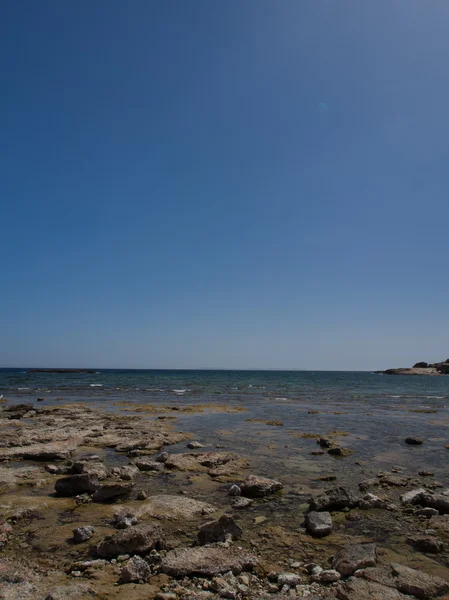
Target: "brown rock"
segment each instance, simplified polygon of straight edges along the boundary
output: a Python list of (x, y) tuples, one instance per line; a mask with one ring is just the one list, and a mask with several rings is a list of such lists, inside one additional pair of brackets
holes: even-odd
[(178, 577), (189, 575), (196, 575), (208, 577), (212, 577), (220, 573), (225, 573), (231, 570), (234, 574), (238, 574), (243, 571), (250, 570), (257, 565), (257, 558), (235, 548), (228, 548), (221, 546), (202, 546), (204, 547), (185, 548), (172, 550), (163, 557), (161, 563), (162, 571), (167, 574)]
[(164, 546), (161, 529), (157, 526), (153, 525), (139, 525), (124, 529), (113, 535), (107, 536), (97, 545), (96, 550), (98, 555), (103, 558), (109, 558), (117, 556), (121, 554), (144, 554), (155, 548), (160, 549)]

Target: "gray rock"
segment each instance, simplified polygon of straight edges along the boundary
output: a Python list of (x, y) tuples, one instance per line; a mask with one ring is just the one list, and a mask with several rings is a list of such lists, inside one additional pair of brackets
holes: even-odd
[(107, 536), (97, 545), (96, 550), (98, 555), (103, 558), (109, 558), (117, 556), (121, 554), (144, 554), (153, 549), (158, 549), (162, 548), (164, 544), (161, 530), (157, 525), (139, 525), (122, 530), (111, 536)]
[(442, 552), (444, 549), (444, 545), (441, 541), (436, 538), (432, 536), (416, 536), (416, 537), (407, 538), (407, 542), (415, 548), (415, 549), (425, 553), (433, 553), (433, 554)]
[(73, 536), (74, 540), (76, 543), (80, 543), (88, 540), (94, 535), (95, 531), (95, 529), (91, 526), (84, 526), (79, 528), (73, 529)]
[(234, 484), (229, 488), (228, 492), (229, 496), (234, 497), (242, 496), (241, 495), (241, 489), (238, 485)]
[(301, 582), (301, 578), (300, 575), (293, 573), (285, 572), (281, 572), (278, 576), (277, 580), (278, 586), (282, 587), (285, 585), (290, 586), (288, 587), (293, 587), (297, 585)]
[(232, 516), (228, 515), (222, 515), (218, 520), (210, 521), (204, 524), (200, 527), (197, 535), (200, 545), (204, 545), (210, 543), (225, 541), (229, 536), (233, 539), (239, 539), (242, 534), (242, 529), (237, 524)]
[(63, 470), (59, 467), (55, 465), (51, 464), (49, 464), (44, 467), (47, 472), (54, 475), (63, 473)]
[(79, 583), (75, 584), (65, 585), (55, 587), (50, 590), (44, 600), (80, 600), (81, 598), (94, 597), (95, 592), (90, 585), (83, 583)]
[(387, 509), (387, 502), (375, 495), (370, 493), (368, 493), (363, 496), (359, 502), (359, 508), (366, 510), (378, 508), (383, 509)]
[(120, 583), (144, 582), (150, 577), (151, 573), (150, 567), (147, 562), (138, 556), (134, 556), (128, 561), (126, 565), (122, 570), (120, 576)]
[(341, 486), (326, 491), (311, 499), (309, 506), (311, 511), (319, 511), (340, 510), (344, 508), (352, 508), (357, 505), (357, 500), (354, 496), (351, 491)]
[(136, 511), (137, 516), (141, 517), (145, 515), (160, 519), (179, 520), (189, 520), (194, 519), (200, 516), (205, 516), (216, 512), (217, 508), (211, 504), (183, 496), (164, 494), (149, 497)]
[(420, 504), (423, 502), (423, 498), (428, 494), (427, 490), (423, 488), (418, 488), (405, 493), (401, 496), (401, 500), (402, 504), (412, 504), (410, 505)]
[(162, 472), (164, 471), (164, 467), (163, 463), (154, 460), (147, 457), (142, 457), (135, 460), (134, 463), (140, 471), (145, 471)]
[(154, 460), (159, 463), (165, 463), (169, 457), (169, 453), (164, 451), (165, 452), (163, 452), (156, 456)]
[(233, 499), (232, 504), (232, 508), (237, 509), (241, 509), (246, 508), (252, 505), (254, 501), (247, 498), (241, 497), (237, 497)]
[(141, 500), (146, 500), (148, 497), (147, 493), (144, 490), (140, 490), (137, 495), (136, 498), (138, 500), (143, 501)]
[(325, 511), (321, 512), (313, 511), (305, 515), (305, 525), (307, 530), (313, 535), (317, 537), (323, 537), (328, 535), (331, 533), (333, 526), (332, 519), (330, 513)]
[(99, 487), (94, 494), (92, 498), (93, 502), (106, 502), (115, 500), (129, 495), (134, 487), (134, 482), (120, 483), (112, 483), (104, 484)]
[(369, 567), (374, 567), (377, 561), (376, 548), (375, 544), (370, 543), (368, 544), (355, 544), (346, 546), (338, 551), (334, 557), (332, 564), (333, 569), (337, 570), (342, 576), (348, 576), (353, 575), (355, 571)]
[(339, 572), (335, 570), (323, 570), (313, 579), (316, 581), (325, 584), (334, 583), (340, 580), (341, 576)]
[(191, 575), (198, 575), (208, 577), (212, 577), (218, 574), (230, 571), (234, 574), (238, 574), (243, 571), (250, 570), (258, 563), (256, 557), (236, 548), (229, 548), (222, 546), (202, 546), (204, 547), (182, 548), (169, 551), (161, 560), (161, 568), (164, 573), (177, 577)]
[(375, 582), (369, 581), (354, 577), (351, 577), (349, 580), (339, 585), (337, 592), (337, 598), (340, 600), (412, 600), (412, 598), (401, 593), (395, 589), (387, 587)]
[(93, 457), (89, 457), (75, 461), (70, 470), (72, 474), (87, 474), (98, 480), (102, 480), (106, 479), (108, 474), (107, 469), (99, 457), (93, 454)]
[(241, 486), (241, 491), (242, 495), (250, 498), (263, 497), (274, 493), (282, 489), (283, 487), (282, 483), (271, 479), (255, 475), (249, 475)]
[(434, 516), (438, 516), (440, 512), (436, 509), (428, 507), (417, 510), (416, 515), (421, 516), (426, 518), (430, 518)]
[(135, 479), (139, 473), (139, 469), (135, 466), (133, 465), (125, 465), (119, 469), (118, 476), (123, 480), (127, 481), (131, 481)]
[(99, 485), (96, 479), (94, 479), (90, 474), (79, 474), (75, 475), (72, 475), (59, 479), (55, 483), (55, 490), (58, 495), (72, 497), (84, 493), (90, 493), (95, 492)]
[(114, 514), (114, 518), (113, 525), (118, 529), (126, 529), (132, 526), (137, 525), (138, 521), (137, 517), (131, 513), (118, 513)]
[(405, 443), (411, 445), (419, 445), (423, 444), (423, 440), (419, 438), (411, 436), (412, 437), (408, 437), (405, 439)]
[(427, 494), (423, 495), (422, 500), (420, 503), (427, 507), (433, 508), (439, 511), (440, 514), (449, 514), (449, 499), (447, 496), (439, 495), (433, 495), (427, 492)]
[(187, 446), (188, 448), (193, 449), (199, 449), (205, 447), (204, 445), (197, 441), (192, 441), (187, 444)]

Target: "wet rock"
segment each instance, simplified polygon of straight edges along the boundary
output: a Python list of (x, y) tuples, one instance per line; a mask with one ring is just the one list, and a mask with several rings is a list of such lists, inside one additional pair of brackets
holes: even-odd
[(119, 498), (125, 497), (129, 495), (134, 487), (134, 482), (128, 482), (126, 483), (116, 483), (104, 484), (96, 490), (92, 498), (93, 502), (105, 502), (114, 501)]
[(148, 496), (147, 494), (144, 490), (140, 490), (137, 495), (136, 498), (136, 499), (140, 501), (145, 500), (149, 497)]
[(237, 485), (235, 484), (231, 486), (228, 491), (228, 495), (234, 497), (241, 496), (241, 488)]
[(126, 529), (132, 526), (138, 525), (138, 518), (133, 514), (128, 512), (123, 514), (119, 513), (114, 515), (113, 526), (118, 529)]
[(84, 542), (88, 540), (94, 535), (95, 531), (95, 529), (91, 526), (85, 526), (74, 529), (73, 530), (73, 536), (74, 540), (76, 543), (80, 543)]
[(332, 440), (331, 440), (328, 438), (322, 437), (318, 439), (317, 442), (322, 448), (331, 448), (332, 446)]
[(103, 558), (111, 558), (123, 554), (144, 554), (149, 552), (153, 549), (159, 549), (163, 547), (163, 539), (161, 529), (155, 525), (147, 524), (149, 525), (139, 525), (122, 530), (111, 536), (107, 536), (97, 545), (96, 550), (97, 554)]
[(353, 575), (355, 571), (369, 567), (374, 567), (377, 561), (376, 548), (375, 544), (370, 543), (368, 544), (355, 544), (346, 546), (337, 552), (332, 562), (332, 567), (340, 573), (343, 577)]
[(407, 542), (415, 548), (415, 549), (425, 553), (438, 553), (444, 551), (444, 545), (441, 541), (436, 538), (432, 536), (416, 536), (416, 537), (407, 538)]
[(393, 475), (387, 474), (389, 475), (383, 476), (380, 480), (380, 484), (384, 487), (404, 487), (408, 485), (410, 481), (409, 477), (397, 475)]
[(347, 448), (343, 448), (339, 446), (334, 446), (327, 451), (329, 455), (344, 457), (352, 454), (352, 450), (351, 450)]
[(120, 576), (120, 583), (137, 583), (141, 581), (144, 582), (150, 577), (151, 571), (148, 563), (139, 556), (135, 556), (128, 560), (126, 566), (122, 570)]
[(139, 473), (139, 470), (136, 466), (132, 465), (126, 465), (118, 469), (118, 473), (117, 474), (120, 479), (126, 481), (132, 481), (136, 478)]
[(357, 573), (357, 576), (371, 582), (394, 588), (400, 593), (412, 596), (421, 600), (432, 600), (441, 596), (449, 592), (449, 583), (441, 578), (427, 574), (405, 566), (396, 564), (386, 566), (363, 569)]
[(256, 557), (236, 548), (227, 548), (223, 546), (202, 546), (204, 547), (184, 548), (169, 551), (161, 560), (161, 568), (164, 573), (177, 577), (189, 575), (198, 575), (208, 577), (212, 577), (221, 573), (226, 573), (230, 570), (235, 575), (243, 571), (251, 570), (257, 563)]
[(90, 474), (78, 474), (76, 475), (72, 475), (59, 479), (55, 483), (55, 490), (58, 495), (70, 497), (85, 493), (91, 493), (97, 490), (99, 483)]
[(63, 474), (64, 472), (64, 470), (57, 466), (55, 465), (49, 464), (44, 466), (45, 470), (50, 474), (54, 475)]
[(264, 497), (274, 493), (282, 489), (283, 485), (278, 481), (255, 475), (249, 475), (241, 486), (241, 491), (242, 495), (251, 498)]
[(421, 472), (420, 470), (418, 474), (423, 477), (433, 477), (435, 475), (434, 472), (429, 471), (425, 470), (422, 470)]
[(307, 530), (313, 535), (317, 537), (323, 537), (328, 535), (331, 533), (333, 526), (332, 519), (330, 513), (325, 511), (321, 512), (312, 511), (305, 515), (305, 525)]
[(409, 504), (413, 505), (422, 503), (423, 499), (428, 493), (424, 488), (420, 488), (407, 492), (401, 496), (401, 500), (402, 504)]
[(438, 516), (440, 512), (436, 509), (428, 507), (419, 510), (417, 510), (416, 514), (417, 516), (421, 516), (426, 518), (430, 518), (434, 516)]
[(161, 494), (161, 495), (149, 497), (136, 511), (137, 516), (142, 517), (144, 515), (159, 519), (182, 520), (182, 519), (189, 520), (202, 516), (209, 515), (217, 511), (216, 507), (210, 504), (187, 497), (167, 494)]
[(187, 444), (187, 445), (188, 448), (193, 449), (199, 449), (204, 447), (204, 445), (197, 441), (192, 441)]
[(370, 478), (362, 481), (358, 484), (359, 490), (363, 492), (366, 491), (372, 487), (375, 487), (380, 485), (380, 483), (378, 479), (374, 478)]
[(159, 463), (165, 463), (169, 457), (169, 453), (167, 452), (163, 452), (156, 456), (154, 460)]
[(72, 474), (81, 474), (85, 473), (90, 475), (98, 480), (102, 480), (106, 479), (108, 474), (105, 466), (98, 456), (93, 459), (90, 458), (76, 461), (72, 466), (70, 470)]
[(282, 587), (285, 585), (290, 586), (288, 587), (293, 587), (297, 585), (301, 582), (301, 578), (300, 575), (293, 573), (285, 572), (281, 572), (283, 573), (280, 573), (277, 579), (278, 586)]
[(237, 497), (233, 499), (232, 503), (232, 507), (235, 509), (241, 509), (246, 508), (252, 505), (253, 504), (253, 500), (243, 497)]
[(346, 508), (352, 508), (357, 505), (357, 501), (351, 491), (344, 487), (340, 486), (339, 487), (333, 488), (311, 499), (309, 506), (311, 511), (319, 511), (340, 510)]
[(340, 600), (411, 600), (410, 596), (403, 594), (392, 588), (384, 586), (378, 583), (364, 580), (359, 578), (351, 577), (349, 580), (341, 584), (337, 590), (337, 598)]
[(204, 545), (210, 543), (220, 542), (225, 541), (229, 537), (232, 539), (239, 539), (242, 534), (242, 529), (237, 524), (232, 516), (228, 515), (223, 515), (217, 520), (207, 522), (200, 527), (197, 535), (200, 545)]
[(238, 476), (244, 468), (249, 466), (248, 461), (232, 452), (200, 452), (196, 453), (192, 453), (170, 454), (165, 462), (166, 468), (184, 471), (206, 472), (212, 477), (229, 476)]
[(164, 464), (162, 463), (146, 457), (141, 457), (133, 462), (140, 471), (144, 471), (163, 472), (164, 470)]
[(433, 495), (428, 492), (423, 495), (420, 504), (424, 504), (422, 505), (433, 508), (439, 511), (440, 514), (449, 514), (449, 497), (442, 495)]
[(417, 437), (416, 437), (410, 436), (412, 437), (408, 437), (405, 439), (405, 443), (411, 445), (419, 445), (423, 444), (423, 440)]
[(388, 503), (377, 496), (373, 494), (369, 493), (364, 495), (359, 502), (359, 506), (361, 509), (368, 510), (377, 508), (382, 509), (386, 509)]

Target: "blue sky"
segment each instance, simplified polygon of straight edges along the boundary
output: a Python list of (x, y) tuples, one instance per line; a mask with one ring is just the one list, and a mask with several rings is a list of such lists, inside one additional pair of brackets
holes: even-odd
[(0, 9), (0, 174), (1, 222), (0, 366), (95, 366), (100, 367), (373, 369), (448, 358), (449, 154), (449, 3), (444, 0), (378, 0), (369, 3), (350, 0), (202, 0), (61, 2), (57, 0), (3, 0)]

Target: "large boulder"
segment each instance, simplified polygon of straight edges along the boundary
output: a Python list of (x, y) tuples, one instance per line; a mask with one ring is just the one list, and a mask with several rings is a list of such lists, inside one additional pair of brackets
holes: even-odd
[(232, 539), (239, 539), (242, 534), (242, 529), (237, 524), (232, 516), (228, 515), (222, 515), (218, 520), (210, 521), (204, 524), (200, 527), (197, 535), (200, 545), (217, 542), (223, 542), (229, 537)]
[(355, 571), (369, 567), (374, 567), (377, 561), (376, 546), (372, 543), (366, 544), (356, 544), (348, 545), (338, 551), (334, 557), (332, 564), (333, 569), (337, 570), (343, 577), (353, 575)]
[(225, 573), (232, 571), (234, 575), (246, 570), (250, 570), (258, 564), (256, 557), (236, 548), (220, 546), (202, 546), (204, 547), (182, 548), (169, 551), (162, 559), (161, 564), (162, 571), (167, 574), (177, 577), (192, 575), (197, 575), (207, 577), (212, 577), (220, 573)]
[(444, 549), (444, 543), (437, 538), (433, 536), (427, 535), (423, 535), (421, 536), (416, 536), (408, 538), (407, 542), (417, 550), (426, 553), (430, 553), (434, 554), (442, 552)]
[(305, 515), (305, 526), (308, 532), (317, 537), (323, 537), (328, 535), (331, 533), (333, 526), (332, 519), (330, 513), (325, 511), (321, 512), (313, 511)]
[(99, 485), (97, 480), (88, 474), (75, 474), (59, 479), (55, 483), (55, 490), (58, 495), (70, 497), (85, 493), (92, 493), (96, 491)]
[(311, 499), (309, 506), (311, 511), (321, 511), (340, 510), (346, 508), (352, 508), (357, 505), (358, 501), (352, 493), (351, 491), (344, 487), (338, 486), (320, 494)]
[(129, 583), (136, 582), (145, 581), (149, 578), (151, 574), (151, 570), (147, 562), (139, 556), (133, 556), (127, 563), (121, 572), (120, 577), (120, 583)]
[(96, 547), (96, 551), (99, 556), (103, 558), (111, 558), (123, 554), (144, 554), (149, 552), (153, 549), (158, 549), (162, 548), (164, 544), (161, 530), (158, 526), (147, 524), (149, 525), (139, 525), (122, 530), (110, 536), (106, 536)]
[(283, 488), (283, 484), (278, 481), (255, 475), (249, 475), (240, 487), (241, 487), (241, 492), (243, 496), (251, 498), (263, 497), (275, 493)]
[(118, 482), (116, 483), (110, 483), (101, 485), (95, 492), (92, 498), (93, 502), (108, 502), (117, 500), (119, 498), (125, 497), (129, 495), (134, 487), (134, 482)]

